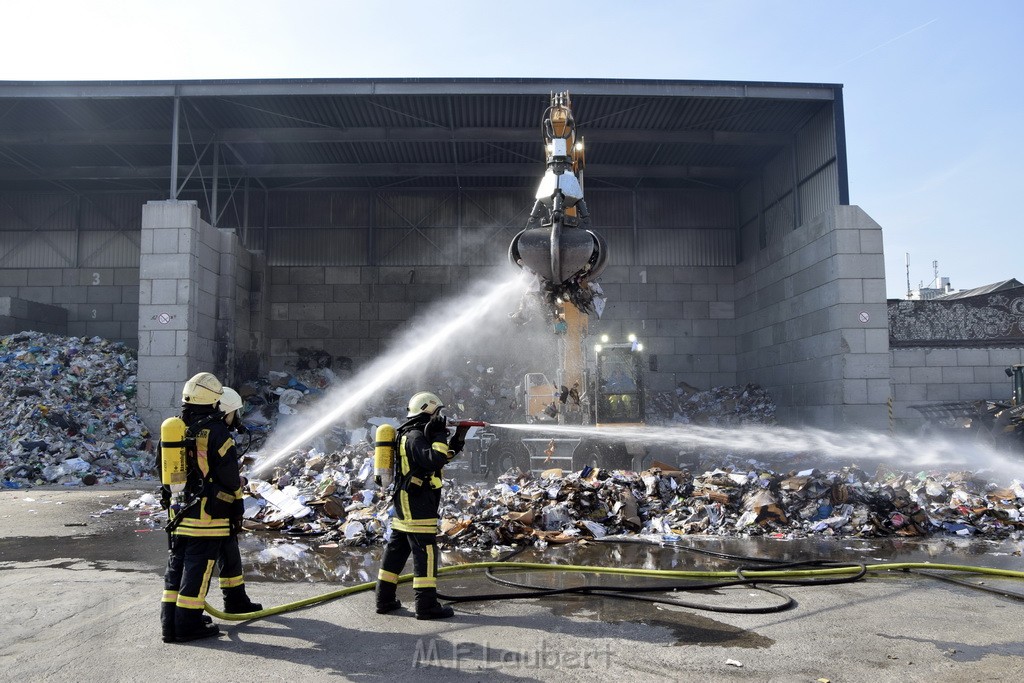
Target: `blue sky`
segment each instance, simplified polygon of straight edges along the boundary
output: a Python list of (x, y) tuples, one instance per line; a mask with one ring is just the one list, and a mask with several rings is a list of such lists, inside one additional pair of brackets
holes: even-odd
[(1022, 195), (1024, 147), (1024, 1), (733, 0), (658, 2), (471, 2), (460, 0), (426, 2), (196, 1), (49, 2), (38, 0), (6, 5), (4, 38), (0, 43), (0, 80), (128, 80), (230, 78), (456, 77), (634, 78), (813, 82), (844, 84), (851, 199), (883, 226), (888, 296), (901, 297), (906, 291), (905, 253), (910, 252), (912, 286), (933, 279), (932, 261), (960, 289), (1024, 275), (1021, 259), (1024, 231), (1016, 199)]

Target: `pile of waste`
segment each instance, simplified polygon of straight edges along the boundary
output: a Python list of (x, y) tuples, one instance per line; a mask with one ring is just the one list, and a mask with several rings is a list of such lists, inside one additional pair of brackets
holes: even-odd
[(702, 424), (718, 426), (727, 426), (749, 424), (776, 424), (776, 406), (768, 391), (756, 384), (713, 387), (707, 390), (700, 390), (681, 381), (674, 393), (652, 393), (648, 400), (648, 423), (657, 425), (676, 424)]
[(0, 486), (11, 488), (45, 484), (86, 485), (152, 477), (156, 458), (148, 450), (149, 431), (135, 413), (137, 360), (134, 351), (120, 343), (98, 338), (79, 338), (33, 332), (24, 332), (0, 337), (0, 392), (4, 397), (4, 408), (0, 416), (0, 429), (5, 437), (0, 444)]
[[(880, 466), (872, 475), (852, 465), (834, 470), (777, 471), (755, 460), (735, 460), (697, 474), (665, 463), (655, 463), (643, 472), (588, 470), (577, 472), (549, 470), (537, 478), (514, 470), (502, 475), (494, 485), (445, 482), (439, 516), (441, 545), (454, 549), (489, 549), (514, 546), (539, 546), (626, 535), (645, 535), (668, 541), (687, 535), (794, 538), (813, 536), (878, 537), (948, 534), (1003, 539), (1024, 531), (1024, 486), (1019, 480), (1000, 487), (969, 471), (907, 473)], [(381, 545), (388, 536), (392, 504), (389, 496), (375, 486), (369, 444), (330, 453), (299, 453), (277, 465), (267, 479), (248, 482), (244, 524), (246, 529), (278, 532), (284, 537), (314, 537), (324, 547)]]

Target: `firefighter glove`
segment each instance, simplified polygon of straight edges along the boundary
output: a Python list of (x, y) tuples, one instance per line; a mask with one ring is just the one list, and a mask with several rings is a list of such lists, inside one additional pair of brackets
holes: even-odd
[(444, 417), (439, 414), (431, 418), (424, 428), (424, 435), (431, 444), (438, 442), (445, 442), (448, 436), (447, 431), (446, 421)]
[(465, 426), (459, 426), (448, 443), (450, 453), (449, 458), (453, 457), (463, 450), (465, 443), (465, 437), (469, 428)]

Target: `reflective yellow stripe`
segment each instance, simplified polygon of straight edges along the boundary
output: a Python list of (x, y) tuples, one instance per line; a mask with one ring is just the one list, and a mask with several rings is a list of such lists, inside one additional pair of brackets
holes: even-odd
[(204, 609), (205, 603), (205, 597), (196, 598), (183, 596), (180, 593), (176, 601), (176, 606), (180, 608), (201, 610)]
[(380, 569), (378, 573), (378, 580), (393, 583), (398, 583), (399, 579), (400, 578), (398, 574), (381, 569)]
[(208, 560), (206, 570), (203, 576), (200, 592), (199, 599), (205, 602), (210, 580), (215, 564), (215, 560)]
[(420, 486), (423, 484), (423, 480), (421, 478), (415, 477), (410, 477), (409, 482), (410, 480), (410, 483), (416, 486)]
[(404, 490), (400, 490), (399, 493), (400, 508), (402, 512), (401, 516), (404, 520), (411, 521), (412, 517), (411, 508), (410, 508), (408, 492)]
[(230, 527), (206, 528), (191, 528), (180, 526), (173, 531), (173, 534), (177, 536), (200, 537), (226, 537), (230, 535)]
[(399, 519), (392, 519), (392, 528), (408, 533), (424, 534), (437, 535), (437, 524), (436, 520), (431, 523), (418, 524)]
[(414, 577), (413, 582), (413, 589), (428, 588), (436, 588), (437, 584), (436, 578), (432, 578)]
[(401, 455), (401, 474), (404, 476), (409, 474), (410, 470), (410, 466), (406, 451), (407, 439), (407, 435), (403, 435), (399, 448), (399, 451)]
[(221, 589), (237, 587), (245, 584), (243, 576), (239, 575), (234, 577), (219, 577), (219, 586)]
[(231, 522), (225, 518), (215, 518), (199, 519), (188, 517), (184, 517), (180, 523), (180, 527), (205, 528), (214, 528), (221, 527), (228, 528)]
[(173, 590), (168, 590), (166, 589), (163, 591), (162, 602), (169, 602), (171, 603), (176, 602), (178, 596), (178, 592)]
[(218, 452), (221, 457), (223, 457), (229, 449), (235, 446), (234, 439), (228, 438), (221, 447)]
[(431, 447), (434, 450), (446, 456), (449, 454), (449, 448), (447, 444), (443, 442), (434, 442)]
[(231, 503), (236, 499), (235, 494), (223, 491), (218, 491), (216, 495), (218, 499), (226, 502)]
[(427, 577), (431, 578), (435, 577), (435, 568), (434, 545), (426, 545), (427, 563)]

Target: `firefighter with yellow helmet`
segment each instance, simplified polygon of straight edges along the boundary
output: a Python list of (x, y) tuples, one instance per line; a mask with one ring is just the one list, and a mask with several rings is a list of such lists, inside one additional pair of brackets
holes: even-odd
[[(438, 602), (436, 576), (438, 564), (436, 539), (442, 483), (442, 469), (463, 448), (465, 435), (461, 428), (449, 439), (447, 425), (441, 410), (444, 406), (434, 393), (420, 392), (412, 396), (408, 405), (407, 420), (395, 433), (389, 426), (383, 431), (389, 436), (394, 433), (395, 454), (394, 463), (394, 502), (395, 514), (391, 521), (391, 535), (383, 555), (376, 588), (376, 612), (382, 615), (403, 607), (396, 596), (397, 581), (411, 553), (413, 560), (416, 619), (439, 619), (453, 616), (453, 609)], [(377, 437), (377, 447), (382, 448), (380, 428)]]
[(164, 496), (169, 508), (170, 551), (165, 575), (161, 612), (163, 642), (183, 642), (219, 635), (219, 628), (204, 618), (203, 610), (212, 571), (225, 541), (231, 535), (231, 518), (241, 516), (240, 475), (235, 445), (220, 408), (224, 391), (221, 382), (211, 373), (201, 372), (189, 379), (182, 388), (182, 416), (165, 419), (161, 429), (161, 453)]

